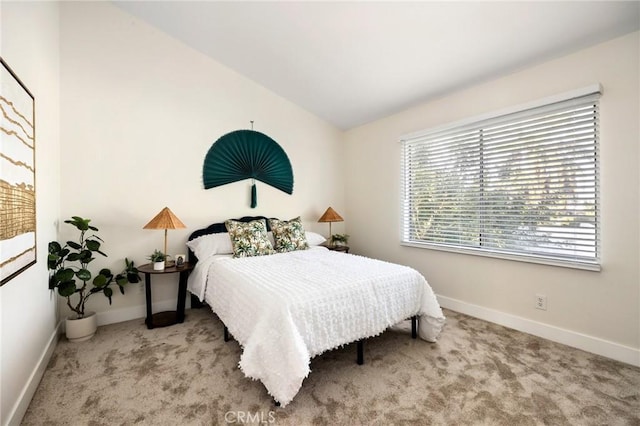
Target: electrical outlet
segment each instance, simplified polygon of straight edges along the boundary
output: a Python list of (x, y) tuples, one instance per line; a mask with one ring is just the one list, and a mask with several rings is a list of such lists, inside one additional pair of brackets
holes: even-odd
[(535, 308), (538, 309), (547, 311), (547, 296), (542, 294), (536, 294), (536, 297)]

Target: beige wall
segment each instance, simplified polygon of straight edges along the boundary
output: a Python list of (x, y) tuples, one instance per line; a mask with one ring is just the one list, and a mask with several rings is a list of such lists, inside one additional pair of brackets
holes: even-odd
[[(627, 361), (640, 365), (640, 342), (639, 207), (639, 32), (461, 91), (352, 130), (346, 133), (346, 181), (348, 230), (355, 252), (411, 265), (424, 274), (445, 306), (461, 307), (470, 312), (483, 312), (487, 316), (516, 319), (576, 337), (586, 335), (594, 342), (610, 343), (632, 358)], [(593, 272), (400, 246), (400, 136), (409, 133), (517, 105), (594, 84), (602, 83), (600, 144), (601, 178), (602, 272)], [(548, 311), (534, 310), (535, 293), (547, 294)]]
[[(186, 230), (169, 231), (169, 254), (184, 253), (187, 236), (196, 229), (216, 221), (247, 215), (277, 216), (286, 219), (301, 215), (306, 228), (327, 233), (327, 227), (315, 222), (330, 204), (340, 212), (344, 207), (341, 131), (302, 109), (106, 2), (68, 3), (61, 4), (61, 57), (62, 129), (61, 218), (77, 215), (89, 217), (100, 230), (108, 258), (93, 262), (119, 271), (123, 257), (133, 258), (138, 264), (147, 262), (146, 255), (163, 246), (163, 232), (141, 228), (166, 205), (188, 226)], [(288, 155), (294, 171), (294, 190), (292, 196), (257, 181), (258, 208), (249, 208), (250, 181), (246, 181), (208, 190), (202, 188), (202, 165), (207, 151), (218, 138), (233, 130), (250, 128), (250, 119), (255, 121), (255, 129), (267, 134), (280, 144)], [(144, 314), (144, 295), (135, 284), (125, 296), (117, 294), (110, 309), (105, 297), (99, 296), (90, 301), (91, 308), (101, 313), (102, 323)], [(177, 277), (154, 277), (154, 308), (175, 303)], [(130, 309), (124, 316), (112, 317), (123, 308)], [(70, 230), (66, 224), (60, 228), (64, 237)]]
[(36, 171), (36, 189), (37, 263), (0, 288), (0, 424), (19, 424), (48, 361), (48, 354), (57, 341), (56, 295), (48, 290), (47, 267), (47, 243), (56, 236), (55, 223), (59, 215), (59, 198), (60, 194), (59, 81), (58, 4), (49, 2), (0, 2), (0, 21), (1, 35), (0, 54), (35, 97)]

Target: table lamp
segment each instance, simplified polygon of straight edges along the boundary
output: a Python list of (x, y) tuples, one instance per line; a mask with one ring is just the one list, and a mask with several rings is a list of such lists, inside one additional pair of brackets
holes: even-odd
[(341, 222), (345, 220), (331, 207), (329, 207), (324, 213), (317, 221), (323, 223), (328, 221), (330, 229), (329, 238), (331, 238), (332, 232), (331, 228), (331, 224), (334, 222)]
[(143, 229), (164, 229), (165, 232), (164, 237), (164, 251), (165, 257), (167, 254), (167, 229), (181, 229), (186, 227), (175, 215), (168, 207), (165, 207), (152, 220), (143, 227)]

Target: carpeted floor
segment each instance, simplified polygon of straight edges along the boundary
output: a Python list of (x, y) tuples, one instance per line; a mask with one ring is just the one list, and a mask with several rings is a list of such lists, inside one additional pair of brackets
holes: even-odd
[(236, 341), (223, 342), (221, 322), (207, 308), (187, 311), (186, 323), (147, 331), (142, 319), (100, 327), (95, 337), (87, 342), (73, 344), (61, 339), (23, 421), (23, 425), (200, 425), (223, 424), (326, 425), (381, 425), (404, 424), (431, 425), (565, 425), (640, 425), (640, 369), (446, 310), (447, 322), (438, 344), (431, 344), (398, 332), (389, 331), (365, 343), (365, 366), (355, 364), (355, 344), (312, 359), (311, 372), (293, 402), (284, 408), (275, 407), (260, 382), (246, 379), (237, 367), (241, 351)]

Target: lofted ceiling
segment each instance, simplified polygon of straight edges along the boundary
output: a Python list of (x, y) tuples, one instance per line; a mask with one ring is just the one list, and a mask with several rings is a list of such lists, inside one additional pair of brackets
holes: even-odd
[(429, 2), (307, 2), (113, 1), (117, 6), (340, 128), (347, 129), (396, 113), (408, 107), (483, 81), (489, 80), (636, 30), (640, 29), (640, 1)]

